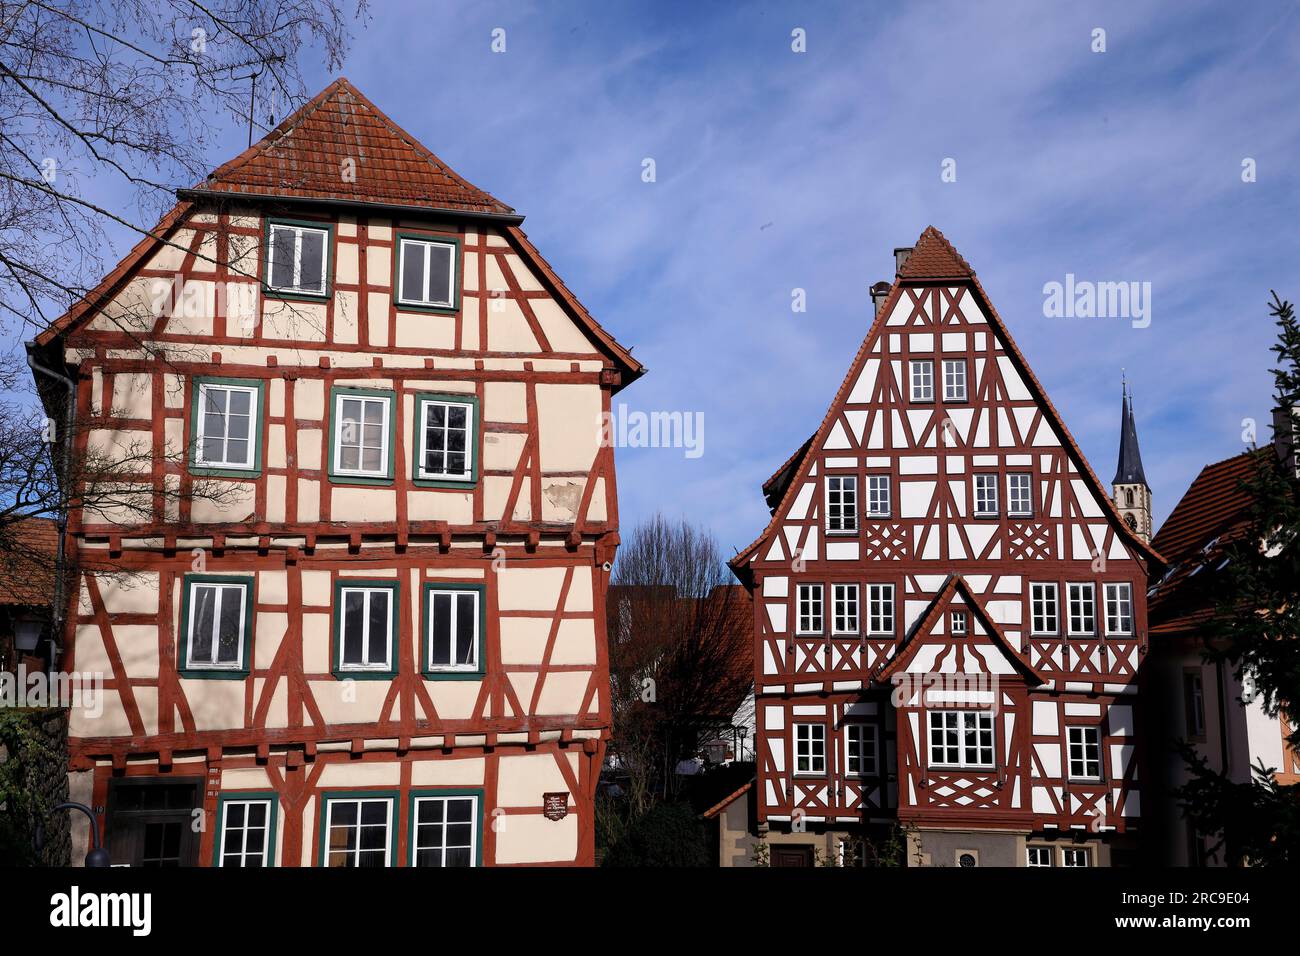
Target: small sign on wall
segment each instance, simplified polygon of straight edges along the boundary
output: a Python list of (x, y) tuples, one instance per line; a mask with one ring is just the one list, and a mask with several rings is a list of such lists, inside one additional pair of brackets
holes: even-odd
[(543, 813), (546, 818), (553, 821), (558, 821), (567, 816), (568, 808), (568, 792), (548, 792), (543, 794)]

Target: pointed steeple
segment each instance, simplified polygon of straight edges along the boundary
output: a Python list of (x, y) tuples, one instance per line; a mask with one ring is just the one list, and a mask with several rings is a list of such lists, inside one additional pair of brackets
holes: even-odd
[(1131, 398), (1125, 381), (1123, 388), (1121, 428), (1121, 435), (1117, 470), (1112, 484), (1147, 484), (1140, 452)]

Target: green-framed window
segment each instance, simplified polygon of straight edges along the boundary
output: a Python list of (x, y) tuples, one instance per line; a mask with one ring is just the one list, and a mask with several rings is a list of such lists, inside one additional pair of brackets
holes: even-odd
[(254, 610), (254, 578), (250, 576), (203, 574), (188, 574), (183, 577), (181, 628), (179, 639), (180, 672), (187, 677), (214, 678), (244, 678), (249, 671)]
[(329, 475), (334, 481), (363, 483), (392, 483), (394, 476), (396, 394), (392, 391), (337, 386), (331, 389)]
[(263, 287), (268, 294), (282, 297), (300, 297), (319, 299), (328, 297), (330, 289), (330, 255), (333, 227), (327, 222), (280, 219), (269, 219), (266, 226)]
[(319, 852), (319, 865), (327, 867), (389, 867), (395, 865), (398, 792), (394, 791), (340, 791), (323, 793), (321, 797)]
[(485, 588), (479, 584), (428, 582), (423, 586), (422, 671), (427, 679), (475, 679), (484, 674)]
[(413, 309), (424, 311), (451, 312), (460, 308), (460, 287), (461, 247), (459, 237), (409, 233), (398, 233), (396, 254), (394, 258), (394, 284), (396, 308), (403, 310)]
[(217, 813), (218, 826), (214, 849), (214, 866), (260, 868), (274, 866), (279, 800), (277, 793), (267, 792), (237, 792), (223, 793), (218, 796)]
[(411, 791), (407, 865), (415, 867), (477, 867), (482, 865), (483, 791), (478, 788), (443, 788)]
[(421, 393), (415, 396), (415, 428), (413, 477), (417, 484), (445, 487), (460, 487), (475, 484), (478, 474), (477, 445), (478, 440), (479, 404), (476, 395)]
[(265, 387), (261, 380), (209, 377), (195, 377), (192, 383), (191, 408), (191, 445), (190, 468), (195, 473), (233, 477), (255, 477), (261, 474), (263, 461), (262, 427)]
[(398, 668), (398, 651), (400, 584), (395, 580), (370, 580), (338, 578), (334, 587), (334, 639), (333, 672), (337, 678), (390, 678), (396, 675)]

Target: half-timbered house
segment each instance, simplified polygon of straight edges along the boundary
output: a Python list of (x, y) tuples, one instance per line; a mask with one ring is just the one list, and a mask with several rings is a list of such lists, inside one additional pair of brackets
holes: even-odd
[(763, 487), (773, 516), (765, 531), (730, 563), (755, 596), (754, 649), (757, 723), (756, 829), (773, 863), (871, 857), (860, 849), (864, 837), (878, 847), (895, 823), (907, 830), (907, 862), (952, 866), (1095, 866), (1121, 861), (1130, 853), (1141, 812), (1137, 751), (1137, 673), (1145, 650), (1145, 582), (1159, 557), (1119, 515), (965, 260), (937, 230), (928, 227), (913, 247), (896, 250), (896, 279), (872, 287), (876, 316), (827, 413), (810, 438)]
[[(157, 453), (138, 473), (136, 508), (70, 514), (68, 543), (80, 572), (68, 602), (63, 669), (106, 675), (103, 716), (73, 712), (70, 733), (72, 796), (93, 806), (117, 864), (245, 866), (437, 866), (590, 864), (593, 859), (592, 802), (610, 724), (603, 598), (618, 536), (613, 452), (599, 437), (612, 395), (644, 370), (590, 315), (521, 231), (522, 215), (463, 179), (341, 78), (261, 140), (195, 186), (92, 292), (30, 345), (33, 361), (71, 378), (77, 453), (147, 444)], [(51, 417), (63, 421), (57, 379), (40, 376)], [(222, 494), (190, 494), (201, 480)]]

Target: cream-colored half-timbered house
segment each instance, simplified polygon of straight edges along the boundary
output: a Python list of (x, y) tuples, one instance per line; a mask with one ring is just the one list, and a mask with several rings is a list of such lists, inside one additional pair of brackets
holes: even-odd
[(757, 727), (757, 833), (770, 844), (771, 859), (797, 863), (860, 846), (859, 860), (894, 822), (908, 829), (908, 862), (938, 865), (1104, 865), (1130, 848), (1141, 814), (1136, 720), (1137, 676), (1146, 644), (1145, 599), (1148, 571), (1160, 558), (1120, 518), (963, 258), (931, 227), (912, 248), (898, 250), (897, 278), (875, 288), (876, 318), (817, 432), (763, 487), (774, 515), (764, 533), (730, 563), (755, 596), (755, 670)]
[[(201, 182), (90, 296), (31, 344), (33, 359), (75, 381), (76, 452), (150, 445), (156, 453), (138, 472), (138, 508), (72, 513), (67, 540), (81, 572), (69, 603), (62, 669), (105, 675), (103, 715), (72, 713), (71, 793), (95, 808), (115, 863), (289, 866), (589, 865), (593, 859), (593, 798), (609, 729), (603, 595), (618, 538), (614, 454), (599, 438), (612, 395), (643, 369), (585, 310), (520, 230), (521, 216), (461, 178), (341, 79), (259, 142)], [(41, 377), (52, 417), (62, 397)]]

